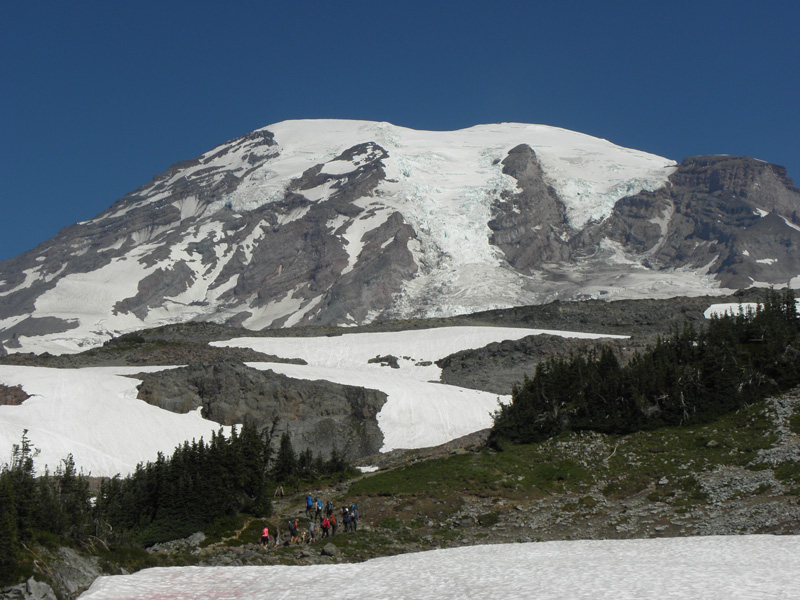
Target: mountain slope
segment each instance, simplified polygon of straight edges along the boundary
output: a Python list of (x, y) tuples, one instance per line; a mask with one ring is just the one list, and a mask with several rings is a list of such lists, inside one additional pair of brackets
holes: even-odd
[(281, 122), (223, 144), (193, 160), (177, 164), (91, 220), (73, 225), (29, 252), (0, 264), (0, 341), (8, 351), (76, 352), (128, 331), (189, 320), (209, 320), (254, 329), (310, 324), (353, 325), (380, 319), (451, 315), (493, 308), (587, 297), (662, 297), (716, 293), (754, 282), (786, 284), (800, 272), (794, 250), (800, 242), (800, 228), (795, 223), (800, 194), (780, 168), (750, 159), (694, 158), (680, 164), (571, 131), (538, 125), (511, 124), (483, 125), (452, 132), (422, 132), (374, 122), (322, 120)]

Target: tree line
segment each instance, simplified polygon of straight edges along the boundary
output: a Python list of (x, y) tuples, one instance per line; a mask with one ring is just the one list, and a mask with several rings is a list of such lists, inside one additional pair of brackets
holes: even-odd
[(790, 289), (782, 293), (771, 289), (766, 291), (763, 303), (753, 310), (740, 309), (738, 314), (713, 317), (700, 331), (689, 324), (658, 340), (654, 347), (635, 355), (626, 365), (621, 365), (614, 351), (606, 346), (563, 357), (552, 357), (538, 365), (533, 376), (514, 388), (511, 403), (496, 411), (489, 441), (490, 445), (501, 448), (504, 440), (520, 443), (538, 442), (567, 431), (589, 430), (612, 434), (622, 434), (665, 426), (705, 422), (749, 403), (800, 384), (800, 327), (794, 294)]
[(272, 431), (259, 431), (253, 425), (244, 425), (226, 437), (221, 430), (207, 442), (202, 439), (186, 442), (167, 457), (159, 453), (155, 461), (138, 465), (131, 475), (102, 479), (93, 494), (88, 476), (77, 472), (72, 457), (67, 457), (55, 472), (35, 476), (34, 460), (37, 452), (24, 432), (20, 445), (13, 446), (11, 462), (0, 469), (0, 584), (15, 583), (32, 561), (31, 543), (114, 544), (142, 547), (187, 536), (226, 516), (243, 513), (264, 517), (272, 514), (271, 497), (278, 484), (296, 486), (309, 479), (348, 474), (353, 470), (335, 450), (328, 459), (313, 455), (309, 448), (297, 455), (287, 432), (282, 435), (276, 452), (272, 447)]

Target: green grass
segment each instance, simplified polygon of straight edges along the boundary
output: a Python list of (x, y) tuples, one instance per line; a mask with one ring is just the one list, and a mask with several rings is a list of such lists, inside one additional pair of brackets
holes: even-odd
[(800, 413), (795, 412), (790, 418), (789, 427), (792, 432), (796, 434), (800, 434)]
[(210, 525), (204, 528), (202, 532), (206, 535), (206, 539), (199, 546), (204, 547), (223, 541), (225, 539), (235, 536), (238, 531), (244, 527), (245, 523), (249, 517), (243, 514), (237, 514), (219, 518)]
[(467, 493), (473, 495), (489, 497), (501, 493), (506, 497), (535, 495), (564, 489), (589, 479), (589, 473), (571, 459), (553, 456), (551, 452), (534, 445), (508, 446), (506, 451), (497, 454), (486, 450), (422, 461), (361, 479), (351, 486), (349, 494), (358, 495), (396, 496), (409, 494), (438, 498), (443, 500)]
[(125, 546), (113, 545), (109, 545), (107, 550), (102, 548), (96, 553), (100, 561), (100, 566), (103, 571), (109, 573), (115, 573), (119, 574), (123, 568), (130, 572), (134, 572), (146, 568), (164, 565), (163, 558), (157, 555), (148, 553), (143, 549)]
[(774, 472), (777, 479), (789, 487), (789, 493), (793, 495), (800, 495), (800, 462), (794, 461), (790, 461), (781, 464), (776, 467)]
[[(606, 436), (590, 433), (567, 434), (538, 444), (524, 445), (506, 444), (501, 452), (480, 449), (460, 454), (424, 460), (366, 477), (352, 484), (348, 493), (354, 496), (394, 496), (398, 501), (394, 507), (395, 514), (402, 517), (402, 507), (415, 499), (436, 498), (451, 504), (451, 511), (456, 510), (462, 497), (466, 495), (488, 498), (501, 497), (511, 501), (537, 498), (564, 492), (580, 495), (580, 500), (564, 507), (569, 512), (592, 512), (598, 501), (586, 493), (594, 484), (608, 498), (619, 499), (646, 492), (651, 501), (665, 502), (683, 511), (708, 501), (695, 475), (722, 465), (759, 469), (766, 468), (756, 461), (759, 450), (771, 447), (777, 439), (762, 402), (701, 425), (665, 428), (620, 436)], [(800, 474), (795, 474), (792, 467), (783, 467), (787, 479), (800, 488)], [(387, 517), (383, 522), (388, 526), (393, 521)]]

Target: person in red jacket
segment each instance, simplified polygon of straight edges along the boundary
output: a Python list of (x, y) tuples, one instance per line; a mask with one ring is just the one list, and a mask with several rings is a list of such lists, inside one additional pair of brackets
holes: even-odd
[(262, 547), (267, 548), (269, 547), (269, 529), (266, 525), (263, 529), (261, 537), (261, 543)]
[(325, 538), (329, 536), (329, 531), (331, 524), (329, 519), (327, 516), (323, 518), (321, 527), (322, 529), (322, 538)]

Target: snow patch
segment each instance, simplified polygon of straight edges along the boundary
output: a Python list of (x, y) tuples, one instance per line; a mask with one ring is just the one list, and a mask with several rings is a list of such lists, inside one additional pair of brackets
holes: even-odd
[[(755, 313), (762, 305), (760, 303), (748, 302), (743, 303), (725, 303), (713, 304), (704, 311), (704, 318), (709, 319), (714, 317), (731, 316), (737, 316), (742, 313), (747, 314)], [(796, 305), (799, 312), (800, 310), (800, 299), (796, 299)]]
[(7, 462), (12, 444), (18, 444), (25, 428), (33, 445), (41, 451), (35, 463), (41, 473), (46, 465), (53, 471), (68, 454), (72, 454), (78, 468), (95, 476), (125, 475), (132, 472), (138, 463), (155, 460), (158, 451), (168, 455), (185, 441), (203, 437), (210, 438), (211, 433), (219, 430), (220, 424), (201, 418), (197, 411), (179, 415), (156, 407), (136, 398), (140, 381), (129, 376), (141, 372), (153, 372), (176, 367), (116, 367), (73, 369), (9, 366), (0, 365), (0, 383), (11, 386), (20, 385), (31, 397), (19, 406), (0, 406), (0, 454), (0, 461)]
[(172, 205), (180, 210), (180, 220), (182, 221), (190, 217), (198, 216), (201, 212), (201, 204), (196, 196), (191, 196), (172, 203)]
[(302, 307), (305, 301), (303, 298), (294, 298), (294, 291), (288, 291), (281, 299), (262, 307), (256, 307), (252, 306), (252, 301), (248, 310), (253, 314), (241, 323), (245, 328), (257, 330), (268, 327), (275, 321), (295, 313)]
[(753, 313), (759, 308), (760, 304), (747, 302), (749, 303), (727, 303), (713, 304), (704, 311), (704, 316), (707, 320), (715, 317), (732, 316), (737, 316), (742, 313), (746, 314)]
[(621, 540), (588, 540), (473, 546), (404, 554), (357, 563), (299, 566), (205, 567), (161, 567), (145, 569), (130, 575), (99, 577), (80, 598), (87, 600), (119, 600), (133, 598), (158, 598), (166, 600), (200, 600), (268, 598), (284, 596), (338, 600), (391, 598), (395, 600), (444, 600), (494, 598), (509, 600), (564, 599), (575, 600), (751, 600), (757, 598), (796, 598), (800, 572), (800, 536), (745, 535)]
[(800, 231), (800, 226), (797, 225), (791, 222), (784, 217), (781, 217), (785, 224), (791, 228), (795, 230)]

